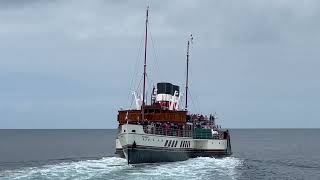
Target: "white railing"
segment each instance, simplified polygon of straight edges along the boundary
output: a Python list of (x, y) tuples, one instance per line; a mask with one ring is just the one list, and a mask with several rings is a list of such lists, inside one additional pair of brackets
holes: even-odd
[(193, 134), (192, 130), (187, 130), (171, 128), (166, 128), (153, 126), (147, 125), (148, 126), (143, 126), (144, 133), (151, 134), (161, 135), (170, 136), (187, 137), (193, 137)]

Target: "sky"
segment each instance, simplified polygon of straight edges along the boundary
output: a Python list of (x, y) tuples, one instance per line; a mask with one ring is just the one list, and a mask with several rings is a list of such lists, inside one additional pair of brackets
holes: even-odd
[(226, 128), (320, 128), (320, 49), (320, 1), (316, 0), (299, 1), (295, 0), (175, 0), (149, 1), (87, 0), (15, 0), (1, 0), (0, 5), (0, 128), (54, 129), (59, 128), (117, 128), (117, 111), (121, 108), (131, 108), (131, 91), (141, 89), (139, 85), (142, 76), (144, 24), (146, 6), (150, 5), (148, 60), (148, 87), (157, 82), (167, 81), (184, 87), (185, 79), (186, 43), (191, 32), (194, 36), (190, 58), (190, 111), (196, 113), (217, 113), (219, 124)]

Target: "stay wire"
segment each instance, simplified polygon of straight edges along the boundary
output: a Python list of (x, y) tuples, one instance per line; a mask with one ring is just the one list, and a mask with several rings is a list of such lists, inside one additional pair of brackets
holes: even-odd
[[(143, 77), (142, 75), (140, 79), (138, 86), (134, 89), (137, 89), (137, 91), (141, 89), (138, 88), (140, 88)], [(130, 103), (130, 108), (132, 108), (133, 101), (133, 97), (132, 96), (131, 105)], [(140, 94), (135, 94), (139, 97)]]
[(154, 59), (154, 63), (155, 65), (153, 67), (158, 75), (159, 77), (160, 73), (159, 68), (156, 67), (159, 67), (159, 57), (155, 47), (156, 45), (153, 37), (151, 31), (151, 29), (148, 23), (149, 34), (151, 41)]
[(132, 97), (131, 99), (131, 103), (130, 108), (132, 105), (133, 101), (132, 92), (135, 88), (135, 86), (136, 82), (135, 77), (137, 77), (138, 71), (138, 67), (139, 61), (141, 57), (142, 45), (143, 41), (143, 37), (141, 36), (140, 44), (138, 49), (138, 53), (135, 63), (133, 73), (133, 75), (130, 82), (129, 92), (128, 96), (128, 100), (130, 100), (130, 97)]
[(189, 90), (189, 94), (191, 101), (192, 105), (197, 113), (200, 113), (198, 108), (193, 98), (193, 96), (192, 96), (190, 91)]

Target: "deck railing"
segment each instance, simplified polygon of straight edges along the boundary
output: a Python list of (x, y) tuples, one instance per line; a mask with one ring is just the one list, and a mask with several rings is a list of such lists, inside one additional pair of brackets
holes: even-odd
[(207, 133), (201, 132), (197, 132), (197, 133), (192, 130), (181, 129), (167, 128), (151, 126), (143, 126), (143, 129), (145, 133), (150, 134), (162, 135), (169, 136), (187, 137), (191, 137), (195, 139), (223, 139), (222, 133), (216, 134)]
[(162, 135), (169, 136), (187, 137), (193, 137), (193, 133), (192, 130), (186, 130), (170, 128), (157, 127), (153, 126), (152, 127), (144, 126), (143, 125), (143, 129), (145, 133), (150, 134)]
[[(187, 137), (191, 137), (195, 139), (223, 139), (223, 132), (219, 132), (218, 134), (214, 134), (206, 132), (197, 132), (192, 129), (193, 130), (187, 129), (180, 129), (169, 127), (171, 128), (160, 127), (148, 125), (143, 125), (143, 131), (148, 134), (163, 135), (168, 136)], [(121, 127), (118, 128), (118, 133), (122, 132), (121, 131)]]

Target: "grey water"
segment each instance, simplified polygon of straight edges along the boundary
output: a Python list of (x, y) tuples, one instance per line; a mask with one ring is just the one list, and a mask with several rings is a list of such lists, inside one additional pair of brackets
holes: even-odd
[(320, 129), (235, 129), (231, 130), (233, 154), (231, 157), (217, 159), (200, 157), (179, 162), (132, 165), (127, 165), (126, 160), (118, 157), (114, 154), (115, 150), (115, 144), (116, 130), (102, 130), (0, 130), (0, 179), (97, 179), (316, 179), (320, 180)]

